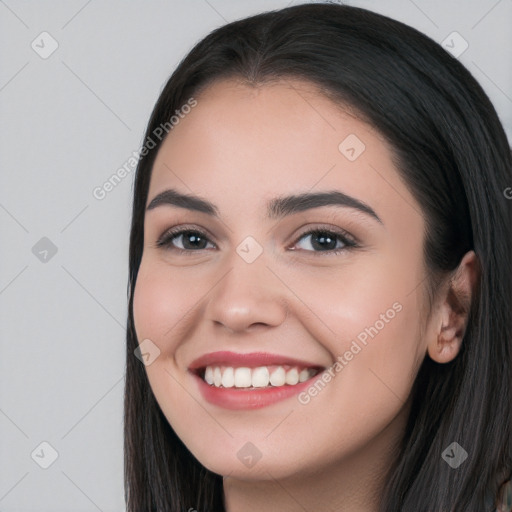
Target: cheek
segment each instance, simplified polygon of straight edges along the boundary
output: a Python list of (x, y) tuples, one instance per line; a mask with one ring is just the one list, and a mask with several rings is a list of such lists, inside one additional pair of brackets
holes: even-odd
[[(304, 295), (307, 283), (302, 283), (303, 289), (297, 291), (307, 297), (308, 305), (318, 316), (302, 322), (311, 333), (315, 330), (314, 324), (323, 324), (323, 328), (317, 331), (318, 338), (331, 353), (336, 362), (331, 368), (333, 378), (328, 378), (325, 386), (315, 381), (299, 399), (304, 408), (299, 409), (305, 416), (304, 422), (315, 427), (324, 439), (331, 439), (330, 443), (320, 443), (316, 448), (325, 460), (334, 459), (350, 446), (357, 446), (383, 431), (394, 419), (406, 403), (420, 363), (423, 357), (418, 325), (420, 320), (417, 294), (401, 281), (388, 274), (380, 272), (356, 274), (355, 267), (344, 275), (344, 279), (320, 284), (321, 293), (311, 293)], [(344, 283), (345, 287), (335, 286), (333, 282)], [(327, 411), (331, 421), (325, 421)]]
[[(175, 431), (181, 436), (196, 423), (200, 424), (197, 418), (184, 414), (183, 411), (188, 411), (194, 404), (188, 393), (183, 393), (184, 382), (176, 364), (176, 356), (184, 331), (189, 328), (191, 322), (186, 313), (193, 310), (193, 304), (197, 302), (200, 296), (200, 289), (196, 295), (192, 288), (186, 286), (187, 278), (182, 273), (166, 269), (156, 261), (147, 258), (141, 262), (134, 291), (133, 310), (135, 329), (139, 343), (146, 339), (151, 340), (161, 352), (150, 364), (145, 367), (150, 385), (154, 395), (165, 416), (173, 427), (182, 426)], [(198, 431), (195, 426), (193, 432)]]
[(396, 329), (403, 323), (403, 329), (413, 335), (418, 326), (420, 307), (417, 295), (420, 289), (414, 290), (420, 280), (417, 267), (413, 265), (405, 266), (382, 259), (360, 257), (328, 272), (322, 268), (307, 272), (280, 270), (286, 283), (293, 283), (293, 292), (308, 308), (311, 314), (300, 315), (309, 328), (316, 324), (320, 326), (323, 334), (318, 339), (324, 341), (330, 338), (329, 348), (338, 354), (349, 347), (344, 346), (347, 341), (357, 338), (363, 343), (377, 337), (382, 338), (384, 332)]
[(178, 339), (175, 333), (180, 330), (187, 313), (192, 307), (197, 298), (192, 290), (186, 284), (184, 277), (178, 272), (171, 272), (157, 263), (142, 260), (134, 290), (133, 309), (135, 328), (139, 342), (147, 338), (155, 342), (162, 351), (168, 351), (173, 347), (168, 344), (174, 339)]
[[(350, 401), (350, 390), (357, 390), (358, 400), (362, 397), (374, 404), (405, 401), (408, 395), (418, 368), (425, 355), (421, 338), (421, 301), (419, 296), (421, 292), (420, 265), (406, 264), (405, 260), (395, 260), (391, 258), (360, 258), (352, 264), (341, 267), (338, 272), (326, 275), (325, 270), (300, 278), (289, 275), (288, 282), (294, 282), (294, 291), (307, 305), (313, 314), (300, 316), (303, 325), (310, 332), (328, 349), (334, 360), (338, 360), (343, 368), (336, 366), (335, 379), (347, 394), (346, 398)], [(411, 254), (409, 261), (420, 261), (419, 254)], [(351, 402), (350, 407), (362, 407)]]
[(163, 333), (165, 326), (163, 321), (171, 312), (169, 305), (173, 298), (170, 291), (162, 279), (157, 279), (151, 274), (146, 272), (142, 264), (138, 274), (134, 292), (133, 303), (133, 312), (135, 328), (139, 343), (144, 339), (148, 338), (156, 341)]

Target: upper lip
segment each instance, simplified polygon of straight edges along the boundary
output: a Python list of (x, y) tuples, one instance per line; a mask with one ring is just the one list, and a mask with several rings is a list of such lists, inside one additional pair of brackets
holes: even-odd
[(237, 353), (230, 351), (218, 351), (205, 354), (194, 360), (188, 367), (192, 371), (202, 369), (208, 366), (215, 366), (248, 367), (252, 368), (261, 366), (284, 365), (297, 366), (303, 368), (324, 368), (324, 366), (318, 364), (282, 355), (263, 352)]

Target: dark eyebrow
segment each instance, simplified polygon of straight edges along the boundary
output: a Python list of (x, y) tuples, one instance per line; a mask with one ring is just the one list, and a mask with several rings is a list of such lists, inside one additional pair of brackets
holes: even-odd
[(213, 203), (195, 196), (181, 193), (173, 189), (168, 189), (155, 196), (145, 210), (150, 210), (162, 205), (171, 205), (205, 213), (212, 216), (219, 217), (218, 208)]
[(271, 200), (268, 205), (268, 216), (271, 218), (279, 218), (290, 214), (307, 210), (313, 208), (324, 206), (342, 206), (352, 208), (360, 211), (372, 217), (382, 224), (382, 221), (372, 208), (363, 202), (353, 197), (338, 191), (327, 191), (329, 192), (307, 193), (282, 197)]
[[(295, 213), (323, 206), (342, 206), (352, 208), (360, 211), (372, 217), (382, 224), (382, 221), (372, 208), (363, 202), (353, 197), (338, 191), (327, 191), (329, 192), (308, 193), (279, 197), (272, 200), (267, 204), (267, 216), (271, 219), (280, 218)], [(219, 217), (219, 211), (216, 205), (206, 200), (196, 196), (181, 193), (173, 189), (169, 189), (160, 193), (154, 197), (145, 210), (150, 210), (162, 205), (171, 205), (208, 214), (215, 217)]]

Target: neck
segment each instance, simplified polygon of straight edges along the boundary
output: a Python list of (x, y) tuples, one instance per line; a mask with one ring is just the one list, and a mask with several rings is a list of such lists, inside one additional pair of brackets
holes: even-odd
[(385, 478), (388, 470), (396, 460), (399, 445), (403, 436), (409, 410), (409, 406), (404, 406), (402, 410), (386, 428), (360, 449), (349, 456), (327, 467), (279, 479), (272, 477), (272, 471), (268, 471), (268, 479), (255, 481), (242, 480), (232, 477), (224, 477), (224, 488), (226, 512), (259, 512), (263, 509), (267, 512), (302, 512), (306, 511), (325, 512), (335, 510), (346, 512), (378, 512), (381, 498), (385, 485)]

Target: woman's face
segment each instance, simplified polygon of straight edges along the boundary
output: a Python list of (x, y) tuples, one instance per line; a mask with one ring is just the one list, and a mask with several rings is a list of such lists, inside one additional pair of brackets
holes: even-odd
[(418, 204), (400, 179), (384, 139), (369, 126), (344, 112), (305, 82), (289, 81), (254, 88), (224, 80), (208, 88), (196, 99), (198, 104), (175, 125), (159, 150), (152, 172), (144, 224), (144, 250), (134, 293), (134, 316), (137, 338), (147, 359), (145, 368), (154, 394), (169, 423), (197, 459), (215, 473), (249, 479), (287, 477), (337, 465), (361, 453), (373, 458), (402, 433), (412, 383), (427, 350), (422, 321), (425, 316), (423, 251), (424, 221)]

